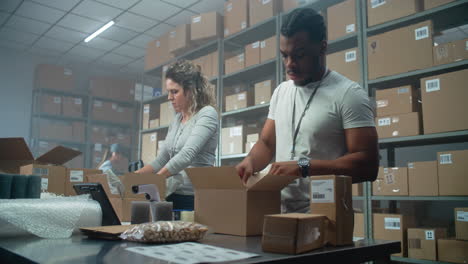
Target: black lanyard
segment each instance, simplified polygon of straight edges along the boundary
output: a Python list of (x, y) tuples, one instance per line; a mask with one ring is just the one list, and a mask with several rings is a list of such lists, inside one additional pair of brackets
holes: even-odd
[(313, 98), (315, 95), (318, 89), (321, 85), (323, 80), (327, 77), (329, 71), (327, 71), (314, 90), (310, 96), (304, 109), (301, 115), (297, 126), (294, 130), (295, 120), (296, 99), (297, 93), (297, 85), (296, 88), (294, 98), (293, 108), (292, 119), (292, 126), (291, 124), (292, 132), (292, 143), (291, 156), (291, 160), (294, 160), (295, 156), (296, 139), (297, 139), (298, 132), (299, 132), (303, 117), (304, 117), (307, 110), (309, 108)]

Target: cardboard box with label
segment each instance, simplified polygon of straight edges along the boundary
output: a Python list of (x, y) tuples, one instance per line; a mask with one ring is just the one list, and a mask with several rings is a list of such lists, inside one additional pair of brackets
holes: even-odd
[(356, 240), (365, 238), (365, 233), (364, 218), (364, 214), (355, 212), (354, 215), (354, 223), (353, 240)]
[(145, 71), (153, 69), (157, 67), (164, 64), (175, 57), (169, 50), (169, 31), (159, 37), (158, 39), (152, 41), (147, 44), (145, 59), (145, 68), (144, 66)]
[(198, 44), (204, 42), (214, 39), (220, 36), (223, 29), (223, 20), (220, 15), (216, 12), (208, 12), (191, 17), (191, 41), (192, 41)]
[(397, 167), (389, 168), (379, 167), (379, 172), (376, 180), (372, 184), (372, 194), (378, 196), (384, 195), (387, 196), (408, 196), (408, 167)]
[(244, 145), (245, 145), (247, 134), (259, 133), (259, 128), (249, 127), (245, 125), (240, 125), (242, 126), (238, 126), (223, 128), (221, 130), (221, 141), (222, 141), (221, 145), (222, 155), (232, 155), (245, 153)]
[(433, 33), (431, 21), (425, 21), (419, 23), (397, 29), (380, 34), (368, 37), (367, 43), (368, 55), (368, 79), (371, 80), (383, 77), (431, 67), (433, 64), (432, 51), (433, 53), (433, 44), (432, 35)]
[(407, 228), (409, 227), (407, 223), (407, 217), (403, 215), (399, 214), (384, 214), (376, 213), (372, 215), (373, 219), (373, 231), (374, 239), (383, 240), (392, 240), (401, 242), (401, 253), (392, 254), (392, 256), (407, 257)]
[(412, 136), (421, 135), (421, 129), (420, 114), (416, 112), (411, 113), (402, 114), (391, 116), (384, 117), (380, 117), (376, 118), (377, 131), (379, 138), (386, 138), (397, 137)]
[(424, 10), (426, 10), (434, 8), (454, 1), (455, 0), (424, 0)]
[(468, 188), (466, 188), (467, 179), (468, 163), (467, 164), (468, 156), (468, 150), (463, 150), (459, 151), (437, 152), (438, 162), (439, 194), (441, 196), (460, 195), (458, 196), (468, 195)]
[(329, 176), (317, 176), (311, 177), (311, 192), (310, 190), (311, 200), (310, 208), (312, 214), (322, 214), (328, 217), (329, 221), (327, 232), (328, 243), (334, 246), (348, 245), (353, 243), (354, 212), (353, 209), (351, 189), (352, 182), (351, 177), (343, 176), (327, 175)]
[(64, 116), (75, 117), (83, 117), (83, 99), (80, 97), (63, 97), (62, 110), (62, 112)]
[(43, 94), (39, 97), (40, 104), (39, 102), (39, 107), (40, 107), (39, 111), (44, 114), (55, 115), (61, 115), (62, 113), (62, 97), (60, 96)]
[(244, 52), (242, 52), (235, 55), (226, 59), (225, 60), (225, 75), (239, 71), (245, 68), (245, 56)]
[(298, 4), (296, 0), (249, 0), (249, 21), (251, 26), (266, 20), (274, 16), (282, 11), (289, 10), (295, 8)]
[(270, 102), (273, 91), (273, 85), (274, 81), (272, 80), (267, 80), (261, 82), (255, 83), (254, 88), (254, 95), (255, 93), (254, 104), (256, 105), (269, 103)]
[(314, 214), (307, 214), (292, 213), (288, 214), (265, 215), (264, 221), (262, 243), (262, 250), (265, 252), (269, 252), (287, 254), (298, 254), (323, 247), (326, 243), (326, 235), (328, 220), (326, 216)]
[(36, 66), (35, 73), (35, 87), (45, 89), (61, 90), (65, 91), (69, 91), (74, 89), (75, 81), (73, 73), (71, 69), (56, 65), (44, 64), (40, 64)]
[(226, 96), (225, 99), (225, 111), (227, 112), (239, 109), (245, 108), (249, 106), (248, 101), (249, 93), (246, 91), (240, 93)]
[(394, 0), (390, 1), (380, 0), (367, 0), (367, 15), (368, 27), (376, 25), (399, 18), (408, 16), (414, 14), (423, 10), (423, 5), (422, 0)]
[(249, 0), (230, 0), (225, 2), (224, 7), (224, 37), (234, 34), (245, 29), (249, 26), (248, 19), (248, 8)]
[(442, 262), (461, 263), (468, 263), (468, 241), (457, 240), (453, 239), (437, 239), (438, 249), (438, 260)]
[(175, 112), (170, 102), (165, 102), (160, 104), (160, 119), (159, 117), (160, 126), (169, 126), (172, 122), (173, 119), (175, 115)]
[(408, 257), (414, 259), (419, 259), (430, 260), (437, 261), (437, 240), (443, 238), (447, 238), (447, 230), (444, 228), (408, 228), (407, 232), (408, 240)]
[(468, 39), (462, 39), (458, 40), (445, 43), (441, 43), (433, 47), (433, 57), (434, 65), (438, 65), (450, 63), (466, 59), (468, 59)]
[(451, 43), (454, 51), (453, 54), (453, 61), (457, 61), (464, 60), (468, 59), (468, 39), (467, 38), (463, 39), (457, 40)]
[(77, 194), (73, 188), (73, 185), (78, 183), (82, 183), (87, 181), (87, 177), (90, 175), (102, 174), (102, 171), (97, 169), (96, 169), (95, 169), (73, 168), (75, 169), (67, 169), (66, 173), (65, 182), (65, 196), (73, 196)]
[(329, 41), (337, 39), (345, 36), (349, 34), (357, 33), (356, 18), (356, 4), (355, 0), (348, 0), (341, 3), (332, 6), (327, 9), (327, 13), (328, 23), (327, 28), (328, 32), (327, 36)]
[(240, 179), (235, 167), (225, 166), (223, 167), (201, 168), (188, 168), (186, 171), (194, 187), (195, 195), (195, 221), (214, 229), (214, 232), (218, 233), (245, 236), (261, 235), (263, 230), (264, 216), (271, 214), (280, 214), (281, 197), (280, 190), (294, 180), (296, 176), (276, 175), (267, 175), (260, 173), (250, 177), (246, 185)]
[(424, 162), (414, 162), (408, 163), (408, 180), (409, 196), (438, 196), (439, 194), (438, 186), (439, 182), (437, 170), (437, 161), (428, 161)]
[(357, 47), (352, 49), (342, 51), (327, 55), (327, 66), (331, 69), (336, 71), (353, 81), (358, 82), (360, 81), (360, 75), (358, 57), (359, 56)]
[(408, 85), (399, 87), (387, 89), (380, 89), (376, 90), (376, 94), (377, 116), (382, 117), (392, 115), (404, 114), (414, 112), (419, 112), (420, 108), (418, 101), (418, 95), (417, 90), (412, 86)]
[(468, 240), (468, 208), (455, 208), (455, 227), (456, 239), (459, 240)]
[(256, 41), (245, 46), (245, 67), (249, 67), (260, 63), (260, 41)]
[(144, 163), (145, 164), (149, 164), (153, 161), (154, 161), (157, 155), (157, 133), (155, 132), (153, 133), (146, 133), (142, 135), (141, 156), (141, 158)]
[(468, 69), (458, 71), (434, 76), (421, 79), (421, 87), (422, 109), (424, 130), (425, 134), (429, 134), (452, 131), (464, 130), (468, 130), (468, 104), (466, 104), (466, 98), (468, 98), (468, 89), (465, 88), (468, 81)]
[(260, 62), (262, 63), (269, 60), (274, 59), (277, 57), (277, 39), (276, 35), (271, 37), (264, 40), (260, 41)]
[(170, 31), (169, 36), (169, 51), (176, 54), (184, 51), (190, 48), (190, 24), (183, 24), (176, 26), (175, 30)]

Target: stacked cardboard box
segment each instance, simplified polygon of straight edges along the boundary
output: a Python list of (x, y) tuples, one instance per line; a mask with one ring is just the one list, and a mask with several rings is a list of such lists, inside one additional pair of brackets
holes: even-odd
[(424, 162), (414, 162), (408, 163), (408, 180), (409, 196), (438, 196), (439, 192), (438, 187), (439, 181), (437, 169), (437, 161), (428, 161)]
[(79, 97), (63, 97), (62, 106), (62, 113), (64, 116), (75, 117), (83, 117), (83, 99)]
[(98, 76), (100, 77), (92, 77), (90, 80), (90, 87), (91, 95), (97, 97), (108, 98), (121, 101), (129, 102), (134, 100), (135, 94), (135, 83), (132, 81), (121, 79), (106, 77)]
[(208, 12), (210, 13), (205, 13), (194, 16), (191, 17), (191, 41), (197, 44), (209, 41), (221, 36), (223, 28), (223, 21), (220, 15), (216, 12)]
[(408, 168), (404, 167), (399, 167), (387, 168), (379, 167), (379, 172), (376, 180), (372, 184), (372, 194), (375, 195), (398, 196), (408, 196)]
[(265, 80), (267, 81), (258, 82), (254, 84), (254, 94), (255, 96), (254, 101), (254, 105), (264, 104), (269, 103), (273, 92), (274, 86), (274, 80)]
[(447, 238), (447, 230), (444, 228), (408, 228), (407, 234), (408, 242), (408, 257), (414, 259), (418, 259), (431, 260), (435, 261), (438, 260), (437, 253), (437, 240), (443, 238)]
[(246, 137), (245, 149), (245, 153), (249, 153), (250, 151), (259, 139), (259, 133), (254, 133), (252, 134), (248, 134)]
[(248, 0), (230, 0), (225, 2), (224, 7), (224, 37), (234, 34), (240, 31), (245, 29), (249, 26), (248, 17), (248, 4), (249, 4)]
[(465, 47), (468, 47), (468, 39), (461, 39), (437, 45), (433, 47), (433, 57), (434, 65), (438, 65), (450, 63), (462, 60), (468, 59), (468, 49)]
[(225, 59), (225, 65), (224, 69), (226, 75), (232, 73), (239, 71), (245, 68), (245, 53), (242, 51), (237, 51)]
[(287, 11), (294, 8), (298, 6), (297, 0), (249, 0), (249, 21), (251, 26), (261, 22), (270, 18), (283, 11)]
[[(231, 127), (223, 128), (221, 130), (222, 146), (222, 155), (228, 155), (241, 154), (246, 152), (248, 150), (245, 148), (247, 141), (247, 135), (252, 134), (256, 134), (260, 133), (261, 128), (257, 125), (251, 124), (253, 125), (243, 125)], [(249, 140), (253, 140), (251, 137)]]
[(401, 253), (393, 254), (394, 256), (405, 257), (407, 256), (407, 228), (414, 225), (409, 217), (399, 214), (386, 214), (376, 213), (372, 215), (373, 219), (373, 231), (374, 239), (385, 240), (395, 240), (401, 242)]
[(422, 0), (403, 0), (383, 1), (367, 0), (367, 19), (369, 27), (389, 21), (399, 18), (414, 14), (423, 10), (423, 5)]
[(359, 56), (357, 48), (354, 48), (346, 50), (327, 55), (327, 66), (343, 75), (353, 81), (358, 82), (361, 80), (360, 75), (358, 57)]
[(35, 78), (35, 87), (38, 88), (52, 89), (55, 90), (69, 91), (74, 89), (74, 83), (75, 81), (73, 73), (71, 69), (60, 66), (54, 65), (44, 64), (40, 64), (36, 67)]
[(260, 63), (260, 41), (256, 41), (254, 42), (249, 44), (245, 46), (245, 63), (244, 67), (249, 67)]
[(466, 173), (468, 170), (468, 165), (466, 161), (468, 160), (468, 150), (463, 150), (459, 151), (437, 152), (438, 162), (437, 169), (438, 173), (439, 183), (439, 195), (444, 196), (457, 195), (459, 196), (468, 195), (468, 188), (466, 188)]
[(357, 27), (356, 24), (356, 4), (355, 0), (348, 0), (333, 6), (329, 7), (327, 10), (328, 23), (327, 28), (328, 32), (327, 36), (329, 41), (337, 39), (356, 32)]
[(169, 51), (174, 54), (180, 53), (189, 49), (191, 44), (190, 41), (190, 25), (188, 24), (182, 24), (177, 26), (174, 30), (169, 32), (169, 39), (168, 41)]
[(145, 68), (144, 66), (145, 71), (153, 69), (166, 63), (174, 57), (173, 53), (170, 52), (169, 47), (169, 31), (161, 36), (159, 38), (148, 43), (146, 50), (145, 61)]
[(62, 97), (53, 95), (51, 95), (44, 94), (40, 96), (40, 101), (39, 105), (40, 109), (38, 110), (42, 113), (52, 115), (61, 115), (62, 109), (61, 110), (62, 102)]
[(437, 239), (438, 249), (438, 260), (440, 261), (458, 263), (467, 263), (468, 259), (468, 208), (454, 208), (455, 218), (455, 227), (456, 239)]

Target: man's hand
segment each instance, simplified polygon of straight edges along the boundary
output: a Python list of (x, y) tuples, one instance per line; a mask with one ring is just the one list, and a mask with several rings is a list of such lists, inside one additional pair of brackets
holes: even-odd
[(239, 176), (244, 183), (246, 183), (248, 179), (253, 173), (253, 164), (251, 158), (247, 156), (244, 160), (235, 167), (237, 171)]
[(270, 168), (269, 174), (278, 175), (292, 175), (300, 177), (302, 174), (300, 169), (297, 163), (297, 161), (286, 161), (284, 162), (278, 162), (272, 163), (271, 170)]

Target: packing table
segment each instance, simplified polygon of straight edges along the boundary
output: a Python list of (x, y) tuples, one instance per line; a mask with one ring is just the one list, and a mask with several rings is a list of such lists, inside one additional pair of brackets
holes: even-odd
[[(122, 241), (115, 241), (91, 239), (78, 233), (70, 238), (62, 239), (42, 239), (34, 237), (27, 237), (5, 238), (0, 239), (0, 262), (5, 263), (130, 263), (134, 264), (141, 263), (167, 263), (167, 262), (141, 255), (124, 249), (128, 247), (152, 246), (156, 244), (146, 244)], [(390, 255), (400, 252), (400, 242), (394, 241), (370, 240), (360, 240), (350, 246), (336, 247), (328, 247), (297, 255), (276, 254), (263, 252), (261, 248), (261, 236), (245, 237), (216, 234), (209, 234), (199, 243), (258, 254), (259, 257), (241, 260), (235, 263), (345, 263), (360, 263), (373, 260), (377, 263), (390, 263)]]

